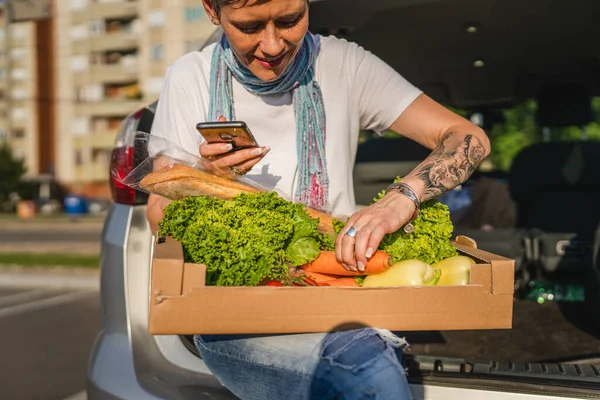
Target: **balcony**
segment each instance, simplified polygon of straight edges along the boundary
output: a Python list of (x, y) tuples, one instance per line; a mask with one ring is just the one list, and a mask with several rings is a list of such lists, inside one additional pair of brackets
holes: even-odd
[(86, 22), (92, 19), (111, 19), (135, 17), (138, 13), (138, 1), (122, 1), (120, 2), (92, 3), (88, 8), (72, 14), (72, 22), (76, 24)]
[(118, 31), (92, 37), (90, 41), (90, 46), (91, 50), (96, 52), (116, 50), (124, 50), (136, 48), (139, 46), (139, 41), (138, 36), (130, 32), (124, 31)]
[(110, 64), (112, 65), (92, 65), (88, 73), (78, 73), (73, 76), (74, 85), (83, 85), (91, 83), (113, 83), (117, 84), (133, 82), (138, 80), (138, 71), (135, 65)]
[(139, 45), (139, 40), (137, 35), (127, 31), (118, 31), (95, 35), (86, 40), (73, 43), (74, 54), (86, 54), (92, 52), (100, 52), (124, 50), (136, 49)]
[(119, 100), (109, 100), (107, 99), (102, 101), (78, 103), (75, 108), (76, 108), (76, 116), (88, 116), (101, 117), (126, 116), (144, 105), (144, 102), (140, 100), (127, 99)]

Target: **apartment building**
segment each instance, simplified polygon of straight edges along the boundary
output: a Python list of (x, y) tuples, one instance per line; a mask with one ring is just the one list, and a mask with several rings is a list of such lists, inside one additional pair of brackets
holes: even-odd
[(197, 49), (215, 29), (206, 18), (200, 0), (95, 0), (70, 0), (55, 3), (55, 25), (57, 97), (62, 100), (57, 109), (57, 178), (78, 192), (95, 196), (108, 196), (109, 163), (114, 139), (121, 122), (126, 115), (140, 106), (153, 102), (158, 97), (168, 65), (186, 52)]
[(0, 2), (0, 145), (1, 145), (8, 141), (8, 106), (9, 102), (7, 100), (8, 73), (7, 50), (7, 28), (8, 22), (4, 2)]
[(35, 24), (31, 22), (25, 22), (9, 23), (7, 14), (6, 3), (2, 2), (0, 7), (0, 142), (7, 142), (11, 147), (15, 156), (25, 161), (28, 176), (34, 177), (43, 172), (40, 163), (39, 133), (38, 112), (38, 95), (37, 86), (38, 80), (36, 68), (37, 63), (36, 34)]

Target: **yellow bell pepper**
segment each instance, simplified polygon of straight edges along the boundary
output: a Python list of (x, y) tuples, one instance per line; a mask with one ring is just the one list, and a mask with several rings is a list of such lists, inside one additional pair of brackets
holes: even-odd
[(437, 284), (439, 286), (452, 286), (469, 285), (470, 281), (471, 265), (475, 264), (475, 261), (469, 257), (460, 255), (447, 258), (432, 265), (432, 269), (441, 271), (441, 276)]
[(405, 260), (394, 264), (386, 271), (378, 274), (368, 275), (364, 280), (362, 287), (386, 287), (409, 286), (431, 286), (435, 285), (440, 277), (441, 271), (436, 271), (427, 263), (417, 260)]

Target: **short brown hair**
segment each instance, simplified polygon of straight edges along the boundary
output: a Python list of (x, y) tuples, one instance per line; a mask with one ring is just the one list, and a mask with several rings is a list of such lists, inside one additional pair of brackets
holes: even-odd
[(213, 8), (217, 14), (219, 14), (221, 9), (226, 6), (232, 6), (241, 3), (240, 6), (244, 6), (249, 0), (210, 0), (213, 7)]

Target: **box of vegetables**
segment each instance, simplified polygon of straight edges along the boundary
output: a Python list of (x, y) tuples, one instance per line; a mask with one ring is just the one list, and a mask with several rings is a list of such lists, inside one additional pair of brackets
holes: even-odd
[(451, 240), (453, 229), (448, 208), (437, 201), (424, 202), (411, 234), (400, 231), (386, 236), (362, 273), (346, 271), (334, 256), (334, 237), (344, 226), (343, 222), (284, 199), (272, 192), (265, 192), (225, 178), (219, 178), (185, 166), (171, 165), (146, 176), (138, 185), (142, 189), (175, 199), (165, 210), (153, 252), (149, 322), (151, 334), (259, 334), (325, 332), (359, 326), (370, 326), (398, 331), (425, 330), (506, 329), (512, 327), (514, 279), (514, 261), (480, 250), (472, 240), (462, 237)]

